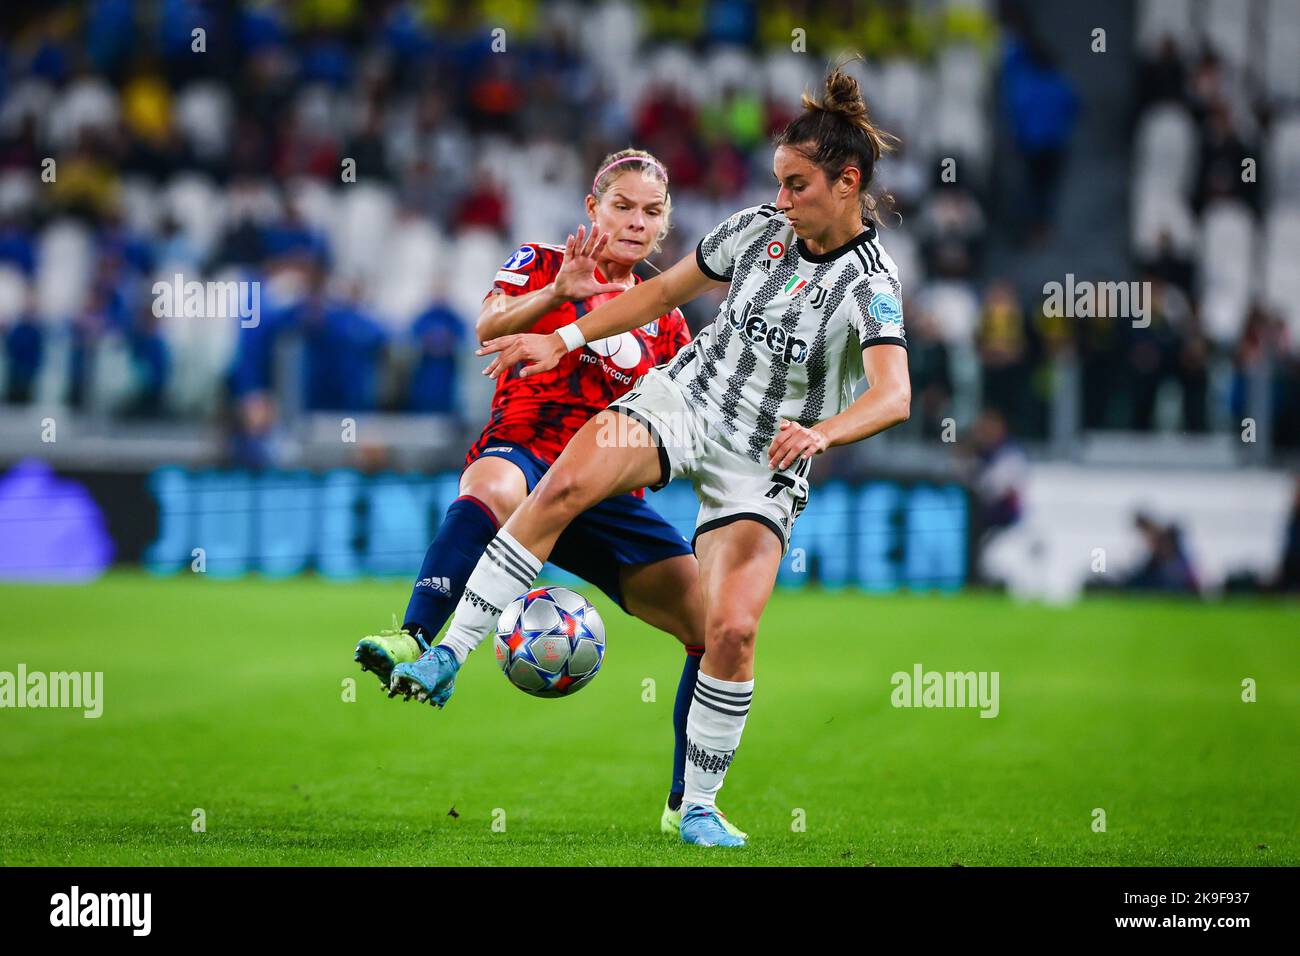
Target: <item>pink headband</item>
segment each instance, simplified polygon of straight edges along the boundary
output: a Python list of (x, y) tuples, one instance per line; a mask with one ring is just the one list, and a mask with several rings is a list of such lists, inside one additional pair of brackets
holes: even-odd
[(600, 178), (607, 172), (614, 167), (627, 162), (638, 162), (652, 166), (659, 171), (666, 186), (668, 182), (668, 176), (665, 169), (657, 162), (646, 157), (638, 156), (628, 156), (613, 161), (598, 172), (593, 180), (592, 191), (594, 196)]

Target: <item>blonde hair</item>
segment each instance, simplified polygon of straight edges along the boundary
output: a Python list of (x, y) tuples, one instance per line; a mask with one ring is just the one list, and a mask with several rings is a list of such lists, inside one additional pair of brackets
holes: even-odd
[(670, 228), (672, 204), (669, 192), (666, 168), (657, 158), (647, 151), (633, 148), (628, 148), (608, 154), (599, 164), (592, 186), (591, 194), (599, 204), (619, 176), (627, 172), (639, 172), (642, 177), (664, 185), (665, 191), (662, 222), (650, 252), (657, 253)]

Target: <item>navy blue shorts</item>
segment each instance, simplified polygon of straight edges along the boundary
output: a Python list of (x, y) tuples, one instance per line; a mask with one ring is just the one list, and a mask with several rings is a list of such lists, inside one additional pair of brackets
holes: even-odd
[[(554, 564), (596, 586), (626, 610), (620, 586), (620, 569), (626, 566), (645, 564), (694, 553), (684, 537), (643, 499), (630, 494), (622, 494), (605, 500), (579, 515), (560, 535), (549, 559)], [(489, 444), (478, 457), (496, 457), (508, 460), (523, 471), (530, 494), (549, 466), (524, 447), (514, 444)]]

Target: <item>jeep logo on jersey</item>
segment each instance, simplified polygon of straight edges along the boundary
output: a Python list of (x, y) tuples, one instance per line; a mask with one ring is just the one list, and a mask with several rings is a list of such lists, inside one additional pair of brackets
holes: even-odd
[(742, 312), (738, 314), (733, 308), (728, 317), (729, 324), (751, 343), (764, 345), (776, 356), (786, 363), (804, 364), (808, 356), (808, 344), (803, 340), (791, 335), (779, 325), (771, 326), (759, 315), (752, 315), (753, 306), (751, 302), (747, 302)]
[(504, 270), (515, 270), (523, 268), (531, 263), (535, 257), (535, 250), (529, 246), (520, 246), (506, 261), (501, 268)]

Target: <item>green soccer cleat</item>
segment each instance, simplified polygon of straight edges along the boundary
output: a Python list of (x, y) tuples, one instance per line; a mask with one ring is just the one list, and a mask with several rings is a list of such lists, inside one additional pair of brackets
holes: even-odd
[(374, 673), (389, 696), (395, 696), (390, 690), (391, 673), (396, 665), (416, 661), (428, 647), (427, 643), (419, 636), (397, 627), (394, 621), (394, 628), (381, 630), (378, 634), (364, 636), (356, 647), (354, 658), (361, 666), (362, 670)]
[[(676, 810), (671, 809), (666, 801), (661, 817), (660, 828), (662, 833), (680, 837), (680, 828), (682, 812), (680, 807)], [(737, 827), (727, 819), (720, 809), (717, 814), (723, 826), (729, 833), (742, 839), (747, 839), (748, 834)]]

